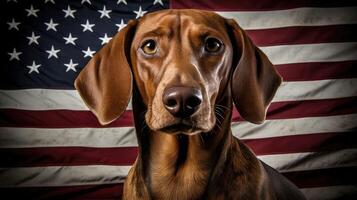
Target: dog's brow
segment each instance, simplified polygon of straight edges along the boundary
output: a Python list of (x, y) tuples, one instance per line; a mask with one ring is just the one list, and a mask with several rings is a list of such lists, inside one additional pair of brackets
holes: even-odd
[(216, 36), (221, 36), (222, 34), (218, 31), (212, 28), (205, 26), (200, 26), (198, 27), (199, 33), (199, 35), (202, 36), (206, 36), (214, 34), (212, 35)]
[(154, 29), (147, 32), (142, 35), (147, 36), (169, 36), (171, 33), (172, 32), (171, 29), (170, 29), (166, 27), (158, 27)]

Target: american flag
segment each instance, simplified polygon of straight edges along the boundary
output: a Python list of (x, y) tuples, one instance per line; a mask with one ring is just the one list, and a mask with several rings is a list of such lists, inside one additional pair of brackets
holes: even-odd
[(236, 19), (256, 44), (265, 52), (284, 79), (269, 109), (266, 122), (260, 126), (243, 121), (235, 110), (232, 120), (232, 133), (250, 146), (260, 159), (278, 170), (298, 186), (309, 199), (357, 199), (357, 193), (357, 55), (357, 2), (345, 0), (324, 1), (232, 0), (217, 1), (211, 0), (173, 0), (169, 2), (164, 0), (141, 1), (137, 0), (80, 0), (76, 1), (54, 0), (5, 0), (0, 3), (2, 12), (8, 13), (0, 17), (2, 43), (0, 81), (0, 192), (3, 199), (120, 199), (125, 177), (137, 154), (137, 144), (130, 105), (121, 118), (106, 126), (100, 126), (97, 120), (84, 104), (73, 86), (74, 79), (97, 50), (106, 43), (131, 19), (139, 18), (147, 12), (168, 8), (195, 8), (215, 11), (225, 17)]

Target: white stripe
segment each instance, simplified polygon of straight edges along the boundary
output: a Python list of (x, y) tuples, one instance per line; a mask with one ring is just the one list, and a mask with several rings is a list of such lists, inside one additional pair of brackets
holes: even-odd
[(310, 134), (314, 133), (337, 132), (341, 132), (354, 131), (356, 128), (357, 114), (351, 114), (349, 115), (330, 116), (324, 117), (311, 117), (291, 119), (267, 120), (263, 124), (259, 125), (254, 124), (247, 122), (236, 122), (232, 123), (232, 131), (237, 138), (244, 139), (251, 139), (264, 138), (297, 135)]
[[(130, 127), (110, 128), (79, 128), (57, 129), (25, 128), (12, 128), (2, 127), (0, 130), (0, 147), (5, 148), (47, 147), (75, 146), (92, 147), (124, 147), (137, 146), (137, 142), (134, 128)], [(235, 136), (241, 139), (249, 139), (266, 138), (284, 136), (331, 132), (345, 132), (354, 130), (356, 126), (357, 114), (346, 115), (322, 117), (301, 118), (293, 119), (267, 120), (263, 125), (256, 125), (246, 122), (236, 122), (232, 123), (232, 131)]]
[(349, 97), (357, 96), (357, 79), (333, 79), (331, 80), (327, 80), (305, 81), (287, 82), (283, 82), (281, 86), (279, 87), (277, 92), (272, 102), (289, 101), (306, 100), (329, 99)]
[[(124, 147), (137, 146), (137, 142), (134, 127), (106, 128), (79, 128), (57, 129), (27, 128), (14, 128), (0, 127), (0, 147), (5, 148), (49, 147), (73, 146), (94, 147)], [(263, 138), (283, 136), (330, 132), (341, 132), (352, 131), (356, 127), (355, 123), (357, 120), (357, 114), (346, 115), (323, 117), (302, 118), (294, 119), (272, 120), (267, 120), (263, 125), (256, 125), (246, 122), (236, 122), (232, 123), (232, 131), (237, 138), (244, 139), (248, 139)]]
[(105, 184), (120, 183), (124, 182), (124, 180), (131, 166), (120, 166), (98, 165), (92, 165), (90, 166), (67, 166), (33, 167), (4, 168), (0, 168), (0, 187), (36, 187), (59, 186), (89, 185), (98, 184)]
[(352, 166), (357, 166), (357, 149), (341, 149), (343, 150), (330, 151), (326, 151), (315, 153), (317, 152), (301, 153), (279, 154), (274, 155), (270, 155), (258, 156), (262, 161), (281, 172), (296, 171), (312, 170), (319, 169), (334, 168)]
[[(10, 108), (14, 109), (35, 110), (53, 110), (57, 109), (74, 110), (89, 110), (85, 104), (76, 90), (65, 90), (43, 89), (23, 89), (21, 90), (0, 90), (0, 109), (5, 109)], [(131, 109), (131, 102), (129, 102), (127, 109)]]
[(355, 199), (357, 195), (357, 185), (343, 185), (339, 186), (334, 186), (322, 187), (306, 188), (300, 189), (305, 195), (309, 200), (322, 200), (320, 199), (326, 200), (347, 199)]
[(301, 63), (318, 62), (331, 62), (342, 61), (357, 60), (357, 42), (347, 42), (345, 43), (330, 43), (308, 44), (286, 45), (273, 46), (261, 47), (260, 48), (268, 57), (271, 62), (276, 65), (281, 64)]
[(238, 12), (216, 12), (226, 18), (232, 18), (236, 20), (240, 25), (244, 29), (264, 29), (285, 27), (298, 26), (321, 26), (325, 25), (348, 24), (357, 24), (357, 7), (342, 7), (338, 8), (299, 8), (283, 10), (269, 11), (260, 11)]
[(132, 127), (108, 128), (79, 128), (57, 129), (28, 128), (10, 128), (2, 127), (0, 130), (0, 148), (17, 148), (40, 147), (111, 147), (129, 147), (138, 145), (136, 138), (135, 129)]
[(0, 108), (12, 108), (16, 109), (37, 110), (57, 109), (80, 110), (88, 110), (88, 109), (81, 99), (80, 95), (78, 94), (76, 90), (63, 90), (41, 89), (26, 89), (22, 90), (0, 90)]
[[(89, 110), (83, 103), (76, 90), (62, 90), (40, 89), (27, 89), (25, 90), (0, 90), (0, 109), (8, 109), (6, 108), (29, 110), (53, 110), (57, 109), (74, 110)], [(285, 101), (321, 99), (340, 98), (357, 96), (357, 79), (336, 79), (332, 80), (305, 81), (291, 82), (284, 82), (279, 88), (272, 102)], [(131, 105), (130, 103), (127, 109), (131, 110)]]

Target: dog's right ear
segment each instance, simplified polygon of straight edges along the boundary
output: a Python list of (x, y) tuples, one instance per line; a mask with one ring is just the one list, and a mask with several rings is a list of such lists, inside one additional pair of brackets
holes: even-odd
[(137, 21), (130, 21), (125, 28), (115, 35), (111, 41), (99, 50), (80, 73), (75, 82), (75, 87), (86, 104), (89, 108), (96, 116), (102, 125), (110, 123), (121, 115), (125, 110), (131, 97), (132, 85), (132, 80), (130, 66), (130, 58), (129, 53), (131, 44), (136, 28)]
[(232, 43), (236, 48), (236, 60), (236, 65), (232, 75), (232, 94), (234, 103), (241, 116), (247, 121), (258, 124), (262, 123), (266, 117), (266, 111), (282, 81), (281, 77), (267, 57), (260, 49), (256, 47), (243, 30), (238, 25), (235, 20), (229, 19), (227, 23), (232, 34)]

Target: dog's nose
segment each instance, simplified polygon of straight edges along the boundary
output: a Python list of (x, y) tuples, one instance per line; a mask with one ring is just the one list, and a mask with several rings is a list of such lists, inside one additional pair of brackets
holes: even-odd
[(199, 107), (202, 101), (202, 94), (200, 90), (192, 87), (187, 87), (181, 86), (179, 87), (172, 87), (165, 89), (164, 93), (163, 94), (163, 103), (165, 107), (173, 116), (182, 118), (186, 118), (194, 114)]

